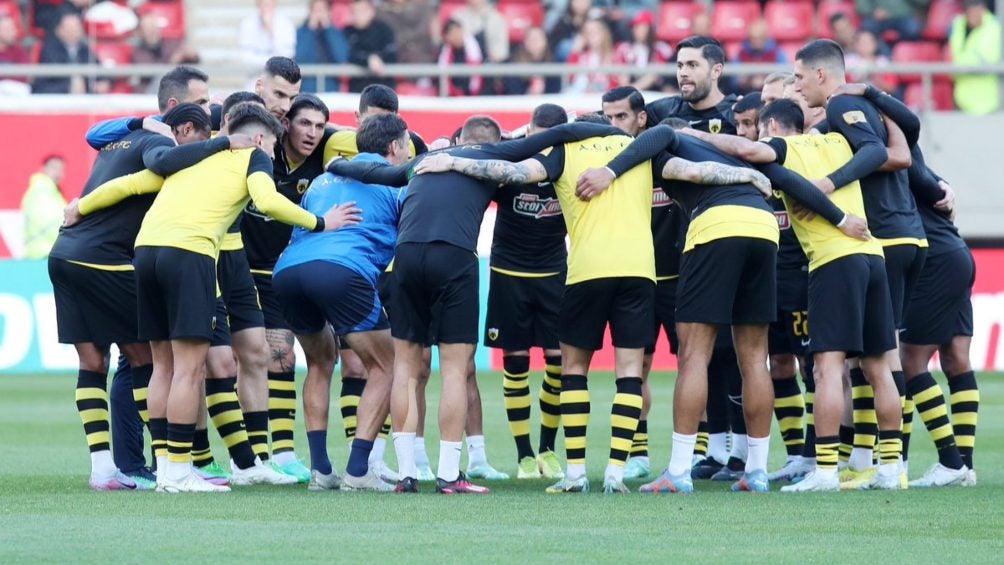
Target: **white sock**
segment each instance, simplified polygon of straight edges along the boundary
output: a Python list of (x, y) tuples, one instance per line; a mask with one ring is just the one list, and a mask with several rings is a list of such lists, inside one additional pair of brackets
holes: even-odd
[(440, 441), (440, 445), (439, 464), (437, 470), (437, 477), (448, 482), (454, 481), (458, 478), (460, 471), (460, 462), (463, 442), (459, 442)]
[(272, 455), (272, 460), (276, 465), (281, 466), (285, 465), (290, 464), (296, 461), (296, 457), (295, 452), (291, 451), (287, 451)]
[(898, 462), (897, 463), (881, 464), (878, 467), (878, 474), (885, 476), (894, 476), (899, 474), (900, 470), (900, 466)]
[(728, 450), (727, 446), (728, 434), (724, 432), (720, 433), (709, 434), (708, 457), (712, 457), (720, 463), (725, 464), (728, 458)]
[(402, 479), (408, 477), (417, 479), (418, 475), (416, 464), (416, 435), (413, 433), (395, 432), (393, 435), (393, 441), (399, 468), (399, 474)]
[(166, 477), (168, 480), (177, 481), (182, 479), (192, 472), (192, 466), (190, 462), (178, 463), (168, 461), (166, 465)]
[(742, 437), (747, 437), (748, 451), (746, 461), (745, 471), (750, 472), (760, 470), (766, 470), (769, 449), (770, 437), (757, 438), (750, 436), (739, 436)]
[(467, 436), (468, 458), (468, 468), (477, 467), (475, 466), (486, 464), (487, 460), (485, 448), (485, 439), (483, 435), (476, 436)]
[(383, 462), (387, 443), (387, 440), (383, 438), (377, 437), (374, 441), (372, 449), (368, 459), (369, 464), (372, 465), (378, 462)]
[(578, 479), (582, 477), (586, 474), (586, 468), (585, 464), (574, 464), (568, 463), (566, 469), (566, 478), (569, 480), (574, 480)]
[(697, 439), (697, 434), (681, 434), (674, 432), (672, 436), (672, 450), (668, 468), (670, 475), (681, 475), (690, 471), (690, 465)]
[(608, 464), (604, 474), (604, 479), (609, 478), (613, 479), (617, 481), (623, 481), (624, 473), (624, 466), (612, 464)]
[(430, 468), (430, 461), (427, 452), (424, 437), (416, 436), (414, 442), (414, 462), (417, 467), (426, 468)]
[(851, 468), (856, 471), (863, 471), (869, 469), (873, 466), (873, 450), (871, 449), (853, 447), (848, 463)]
[(100, 477), (112, 477), (118, 471), (111, 454), (110, 450), (103, 450), (90, 453), (91, 463), (91, 474)]
[(163, 455), (156, 457), (156, 474), (159, 476), (166, 476), (166, 471), (168, 463), (167, 455)]
[(730, 457), (734, 457), (742, 461), (746, 461), (749, 456), (749, 451), (748, 436), (744, 434), (733, 434), (731, 451), (730, 452)]
[(837, 469), (833, 468), (827, 468), (825, 469), (817, 467), (814, 472), (819, 478), (824, 479), (834, 479), (837, 475)]
[(636, 460), (647, 466), (650, 464), (650, 460), (649, 456), (633, 456), (628, 458), (630, 459), (628, 460)]

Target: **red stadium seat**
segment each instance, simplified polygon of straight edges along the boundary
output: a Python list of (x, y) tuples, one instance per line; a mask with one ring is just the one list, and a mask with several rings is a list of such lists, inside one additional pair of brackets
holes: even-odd
[(806, 44), (804, 41), (798, 41), (796, 42), (784, 42), (780, 44), (780, 48), (785, 54), (789, 63), (794, 63), (796, 54), (798, 50)]
[(452, 18), (453, 13), (465, 7), (466, 3), (467, 2), (454, 0), (444, 0), (440, 3), (439, 12), (439, 16), (440, 24), (444, 24)]
[(928, 12), (927, 23), (922, 35), (923, 38), (934, 41), (946, 41), (953, 19), (962, 12), (962, 8), (960, 4), (957, 0), (934, 0), (931, 4)]
[(127, 42), (119, 41), (99, 41), (94, 46), (93, 50), (95, 57), (100, 64), (104, 66), (113, 66), (130, 64), (132, 60), (133, 50), (133, 46)]
[(742, 49), (743, 42), (739, 41), (735, 41), (731, 42), (727, 42), (723, 44), (723, 48), (725, 52), (727, 61), (736, 61)]
[[(892, 61), (900, 63), (931, 62), (939, 62), (943, 61), (943, 49), (940, 44), (933, 42), (899, 42), (894, 47), (892, 51)], [(921, 81), (921, 75), (901, 75), (900, 78), (901, 83), (909, 84)]]
[(765, 7), (764, 16), (768, 23), (771, 37), (779, 42), (794, 41), (804, 41), (812, 35), (811, 23), (815, 16), (815, 9), (811, 3), (803, 2), (792, 2), (776, 0), (770, 0)]
[(184, 38), (186, 29), (185, 20), (185, 11), (183, 2), (176, 0), (170, 1), (149, 1), (141, 5), (137, 10), (140, 16), (151, 13), (159, 17), (161, 21), (162, 31), (163, 36), (167, 38)]
[(663, 2), (660, 9), (656, 32), (658, 39), (674, 44), (679, 41), (691, 35), (693, 18), (704, 11), (704, 7), (700, 3), (684, 0)]
[(755, 2), (735, 1), (721, 1), (714, 4), (712, 15), (711, 30), (711, 35), (722, 42), (737, 41), (744, 41), (747, 37), (750, 24), (761, 16), (761, 9), (759, 3)]
[(540, 2), (528, 2), (517, 0), (499, 1), (497, 8), (508, 24), (510, 43), (521, 43), (527, 30), (532, 27), (540, 27), (544, 21), (544, 8)]
[(349, 25), (351, 21), (352, 6), (352, 2), (344, 2), (336, 1), (331, 4), (331, 20), (333, 25), (339, 29), (343, 29)]
[(843, 0), (824, 0), (819, 3), (817, 10), (817, 36), (824, 38), (832, 38), (833, 36), (830, 24), (830, 18), (836, 14), (841, 13), (849, 17), (856, 28), (859, 26), (859, 18), (856, 11), (854, 2)]
[[(932, 109), (939, 111), (950, 111), (955, 109), (954, 96), (954, 85), (950, 82), (936, 82), (932, 83)], [(904, 102), (907, 106), (916, 111), (924, 108), (924, 102), (923, 85), (918, 83), (908, 85), (904, 93)]]

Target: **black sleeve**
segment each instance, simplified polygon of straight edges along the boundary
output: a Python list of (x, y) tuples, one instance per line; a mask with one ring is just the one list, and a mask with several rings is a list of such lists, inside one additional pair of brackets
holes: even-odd
[(922, 152), (918, 146), (911, 147), (912, 163), (908, 170), (910, 188), (920, 205), (932, 206), (944, 197), (944, 190), (940, 187), (937, 176), (926, 165)]
[(486, 158), (517, 162), (527, 159), (549, 147), (582, 140), (594, 137), (603, 137), (613, 135), (625, 135), (623, 131), (606, 125), (579, 122), (568, 124), (563, 124), (534, 135), (525, 138), (498, 143), (484, 148), (490, 153)]
[(865, 111), (868, 101), (852, 96), (837, 96), (830, 101), (826, 110), (827, 121), (833, 130), (843, 134), (854, 150), (854, 156), (850, 161), (828, 176), (837, 189), (876, 172), (888, 160), (888, 152), (884, 141), (869, 122)]
[[(649, 129), (636, 138), (628, 147), (606, 165), (619, 177), (627, 171), (644, 162), (653, 158), (661, 152), (668, 150), (672, 154), (678, 142), (676, 132), (669, 126), (661, 125)], [(660, 168), (658, 178), (662, 177)]]
[(211, 104), (210, 109), (210, 114), (211, 130), (217, 132), (221, 130), (222, 124), (222, 105), (216, 104)]
[(263, 150), (255, 148), (249, 161), (248, 168), (246, 176), (250, 177), (254, 172), (262, 172), (266, 174), (271, 178), (273, 177), (273, 162)]
[(130, 131), (134, 131), (142, 128), (143, 126), (144, 118), (134, 117), (129, 119), (127, 123), (127, 127)]
[(378, 184), (393, 187), (401, 187), (408, 184), (410, 167), (417, 161), (396, 166), (391, 166), (375, 162), (355, 162), (342, 159), (337, 159), (328, 165), (327, 172), (337, 175), (352, 178), (367, 184)]
[(921, 125), (919, 117), (910, 110), (903, 102), (869, 85), (865, 92), (865, 98), (870, 101), (884, 114), (897, 124), (903, 132), (910, 147), (918, 144)]
[(554, 182), (558, 180), (562, 175), (564, 171), (565, 157), (565, 149), (563, 145), (558, 145), (549, 150), (545, 149), (546, 150), (532, 157), (543, 165), (547, 173), (549, 181)]
[(833, 225), (839, 224), (845, 216), (844, 212), (829, 200), (824, 193), (819, 190), (811, 183), (800, 175), (776, 163), (768, 163), (757, 167), (770, 181), (775, 189), (783, 191), (803, 204), (813, 212), (824, 218)]
[(775, 162), (781, 165), (783, 165), (786, 159), (787, 149), (787, 141), (779, 137), (775, 137), (765, 141), (775, 152), (776, 156)]
[(421, 155), (428, 152), (428, 146), (424, 141), (417, 133), (413, 132), (409, 132), (410, 138), (415, 148), (415, 156)]
[(163, 146), (154, 148), (144, 154), (144, 165), (153, 172), (158, 175), (165, 177), (189, 167), (218, 152), (229, 149), (229, 139), (224, 135), (207, 141), (178, 146)]

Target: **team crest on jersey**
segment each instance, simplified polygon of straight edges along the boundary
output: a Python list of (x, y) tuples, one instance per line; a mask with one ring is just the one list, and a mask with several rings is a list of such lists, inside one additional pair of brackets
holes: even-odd
[(298, 179), (296, 186), (297, 193), (303, 195), (308, 188), (310, 183), (310, 179)]
[(851, 111), (845, 112), (842, 116), (844, 120), (848, 125), (852, 125), (856, 123), (866, 123), (867, 119), (865, 115), (862, 111), (858, 110)]
[(708, 123), (709, 125), (709, 131), (713, 134), (717, 134), (721, 132), (722, 128), (722, 119), (710, 119)]
[(662, 188), (656, 187), (653, 190), (652, 207), (664, 207), (672, 205), (673, 201), (664, 191)]
[(790, 221), (790, 217), (786, 211), (775, 211), (774, 214), (778, 223), (779, 229), (784, 230), (790, 229), (791, 225)]
[(499, 333), (500, 333), (498, 328), (489, 328), (488, 331), (488, 336), (491, 341), (496, 341), (499, 337)]
[(562, 214), (560, 204), (557, 198), (542, 197), (538, 195), (522, 193), (513, 201), (513, 211), (519, 214), (532, 217), (536, 219), (559, 216)]

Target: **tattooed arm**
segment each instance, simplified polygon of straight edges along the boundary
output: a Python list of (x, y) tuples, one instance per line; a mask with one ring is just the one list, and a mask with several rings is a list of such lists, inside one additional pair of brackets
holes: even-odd
[(760, 172), (749, 168), (737, 167), (715, 162), (694, 162), (674, 156), (665, 165), (662, 172), (663, 179), (676, 180), (699, 184), (722, 186), (747, 183), (752, 184), (767, 197), (771, 195), (772, 191), (770, 181)]
[(721, 151), (751, 163), (770, 163), (777, 160), (777, 153), (766, 143), (755, 142), (740, 136), (723, 134), (711, 134), (689, 128), (679, 129), (677, 133), (694, 137), (712, 145)]
[(417, 164), (414, 169), (417, 174), (424, 174), (454, 171), (475, 178), (496, 182), (503, 185), (520, 185), (548, 180), (548, 174), (541, 162), (535, 159), (528, 159), (517, 163), (501, 160), (479, 160), (456, 157), (444, 153), (427, 157)]

